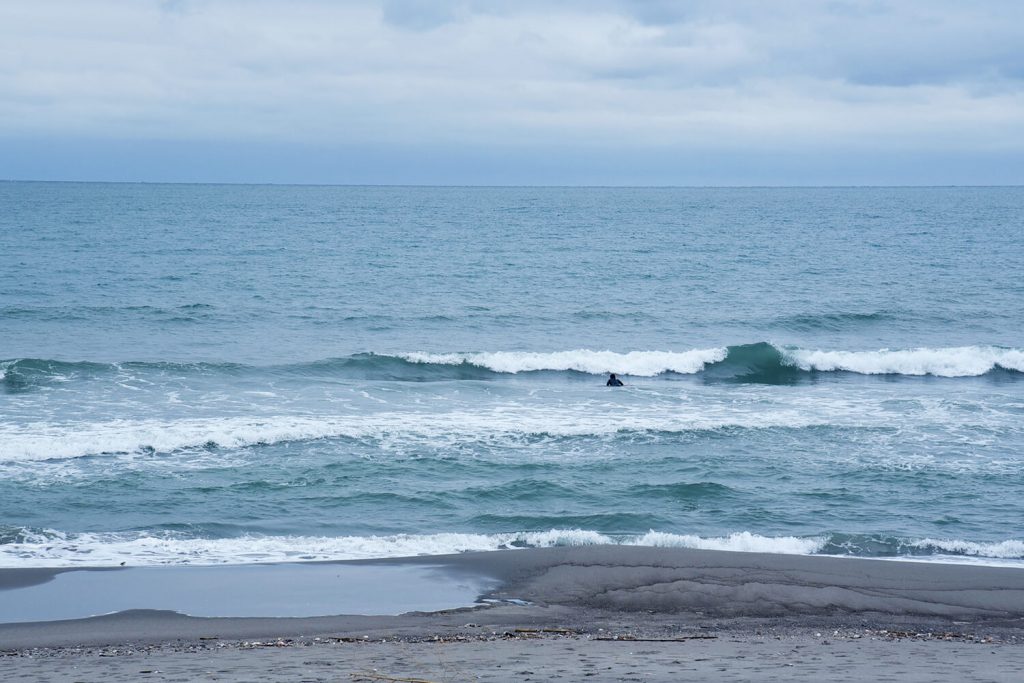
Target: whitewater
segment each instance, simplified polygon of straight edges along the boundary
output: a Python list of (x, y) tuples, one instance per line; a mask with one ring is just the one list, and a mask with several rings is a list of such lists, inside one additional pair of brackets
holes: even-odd
[(503, 373), (547, 371), (576, 371), (591, 374), (617, 373), (649, 378), (663, 373), (694, 374), (728, 361), (739, 366), (735, 376), (741, 378), (758, 370), (764, 372), (779, 371), (789, 367), (811, 372), (845, 371), (861, 374), (932, 375), (944, 377), (979, 376), (998, 369), (1024, 372), (1024, 353), (1021, 349), (988, 347), (922, 348), (901, 350), (837, 351), (776, 347), (768, 342), (744, 347), (697, 349), (682, 352), (634, 351), (623, 353), (582, 349), (555, 353), (519, 352), (464, 353), (435, 354), (421, 353), (404, 354), (400, 357), (417, 364), (459, 365), (465, 364)]
[[(0, 183), (0, 429), (0, 567), (216, 564), (369, 558), (605, 543), (1024, 566), (1024, 287), (1016, 274), (1024, 271), (1024, 191), (1014, 188), (681, 189), (659, 188), (369, 188)], [(603, 386), (611, 371), (626, 380), (621, 390)]]

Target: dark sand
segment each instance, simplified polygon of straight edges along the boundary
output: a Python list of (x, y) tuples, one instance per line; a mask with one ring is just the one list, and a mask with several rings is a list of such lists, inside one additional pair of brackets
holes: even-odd
[[(501, 680), (770, 680), (782, 677), (837, 680), (1019, 680), (1024, 661), (1024, 569), (631, 547), (589, 547), (523, 550), (342, 564), (346, 566), (425, 565), (445, 567), (437, 581), (463, 581), (469, 576), (501, 582), (485, 598), (494, 601), (475, 608), (386, 616), (338, 616), (303, 618), (202, 618), (145, 610), (88, 619), (0, 625), (0, 680), (385, 680), (405, 677), (432, 681)], [(0, 570), (0, 597), (18, 586), (44, 586), (55, 570)]]

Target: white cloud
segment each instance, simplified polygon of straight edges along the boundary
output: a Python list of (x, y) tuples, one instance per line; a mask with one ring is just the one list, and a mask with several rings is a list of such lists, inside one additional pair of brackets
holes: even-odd
[(779, 147), (816, 144), (932, 146), (1024, 149), (1024, 5), (1014, 2), (701, 2), (472, 2), (279, 0), (8, 0), (0, 6), (0, 137), (43, 135), (128, 138), (263, 140), (330, 143), (561, 144), (626, 146)]

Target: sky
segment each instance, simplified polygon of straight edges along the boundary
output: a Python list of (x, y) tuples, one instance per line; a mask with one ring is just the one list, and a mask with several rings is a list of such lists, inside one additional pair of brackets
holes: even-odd
[(1015, 0), (677, 0), (377, 0), (1, 0), (0, 5), (0, 179), (462, 185), (919, 185), (1024, 184), (1024, 1)]

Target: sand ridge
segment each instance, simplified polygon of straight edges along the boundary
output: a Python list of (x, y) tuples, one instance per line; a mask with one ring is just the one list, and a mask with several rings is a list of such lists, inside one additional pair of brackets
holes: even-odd
[[(1024, 569), (669, 549), (604, 546), (505, 551), (389, 561), (447, 566), (453, 581), (470, 574), (491, 577), (500, 583), (479, 607), (389, 616), (342, 615), (307, 618), (196, 618), (170, 612), (135, 610), (91, 619), (0, 625), (0, 675), (13, 680), (282, 680), (351, 680), (488, 681), (519, 680), (672, 681), (688, 679), (745, 680), (799, 679), (932, 681), (941, 680), (1017, 681), (1024, 662)], [(9, 570), (0, 572), (0, 587), (26, 584), (26, 577)], [(45, 582), (47, 574), (36, 571), (31, 580)]]

